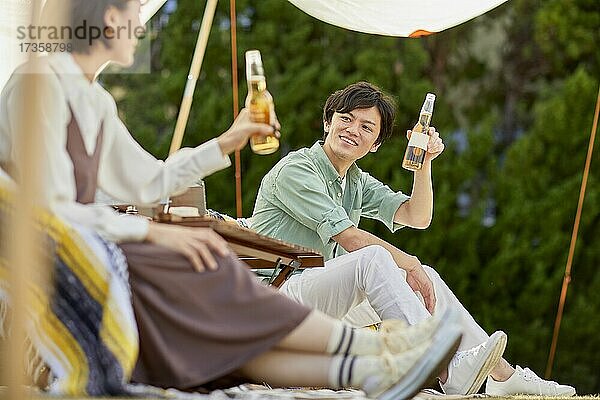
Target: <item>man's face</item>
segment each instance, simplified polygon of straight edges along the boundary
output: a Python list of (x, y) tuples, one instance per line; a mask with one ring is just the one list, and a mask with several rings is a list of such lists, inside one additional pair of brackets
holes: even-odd
[(353, 162), (363, 157), (370, 151), (376, 151), (379, 145), (374, 145), (379, 135), (381, 123), (381, 117), (378, 109), (374, 105), (373, 107), (364, 109), (355, 109), (347, 113), (339, 113), (335, 112), (332, 118), (331, 124), (325, 123), (325, 130), (328, 134), (325, 140), (324, 146), (329, 149), (331, 153), (341, 160)]

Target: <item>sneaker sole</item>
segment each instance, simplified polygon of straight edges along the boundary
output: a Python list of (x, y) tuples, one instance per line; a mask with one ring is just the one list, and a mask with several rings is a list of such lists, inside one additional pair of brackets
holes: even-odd
[(440, 327), (436, 333), (427, 353), (412, 367), (406, 375), (389, 389), (377, 397), (378, 400), (404, 400), (413, 398), (421, 389), (431, 386), (436, 382), (440, 372), (447, 367), (447, 366), (459, 347), (462, 336), (461, 329), (457, 322), (457, 314), (447, 313), (445, 321), (440, 324)]
[(561, 398), (566, 397), (571, 397), (576, 395), (576, 390), (571, 390), (560, 392), (553, 393), (545, 392), (547, 393), (535, 392), (524, 392), (522, 393), (517, 391), (515, 392), (510, 391), (490, 390), (486, 389), (485, 394), (489, 396), (496, 397), (502, 397), (525, 396), (540, 396), (544, 398), (557, 397)]
[(468, 389), (460, 392), (465, 394), (463, 395), (468, 395), (476, 393), (480, 389), (487, 377), (498, 363), (504, 352), (507, 342), (507, 337), (504, 332), (498, 331), (490, 336), (490, 340), (496, 336), (496, 339), (487, 356), (484, 360), (480, 367), (475, 369), (474, 374), (471, 378), (472, 382)]

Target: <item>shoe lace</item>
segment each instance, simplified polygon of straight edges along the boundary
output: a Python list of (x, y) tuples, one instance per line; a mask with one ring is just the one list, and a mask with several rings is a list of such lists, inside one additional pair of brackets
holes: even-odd
[(557, 385), (557, 382), (548, 380), (545, 380), (541, 378), (534, 372), (529, 368), (527, 367), (523, 369), (522, 370), (522, 375), (523, 379), (530, 382), (534, 382), (539, 384), (552, 385), (552, 386)]
[(480, 351), (484, 348), (484, 344), (482, 342), (482, 344), (467, 350), (459, 351), (456, 353), (452, 359), (452, 365), (453, 367), (457, 367), (460, 363), (462, 359), (469, 357), (476, 357)]

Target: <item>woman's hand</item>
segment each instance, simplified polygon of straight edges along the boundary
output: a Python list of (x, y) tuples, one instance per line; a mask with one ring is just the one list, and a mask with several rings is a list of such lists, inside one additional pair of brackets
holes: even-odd
[(231, 251), (226, 241), (219, 235), (210, 228), (192, 228), (151, 222), (146, 239), (149, 242), (163, 246), (182, 254), (188, 258), (196, 271), (202, 272), (206, 270), (216, 270), (218, 265), (211, 251), (223, 257), (230, 255)]
[(250, 137), (254, 135), (266, 136), (273, 135), (278, 138), (280, 137), (279, 129), (280, 125), (272, 108), (271, 113), (271, 119), (272, 125), (252, 122), (248, 110), (242, 109), (230, 128), (218, 138), (219, 145), (223, 154), (227, 155), (236, 150), (241, 150), (247, 143)]

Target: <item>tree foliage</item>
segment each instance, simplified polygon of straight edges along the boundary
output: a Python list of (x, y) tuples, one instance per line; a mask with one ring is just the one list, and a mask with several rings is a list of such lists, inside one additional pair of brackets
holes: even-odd
[[(381, 224), (365, 220), (362, 226), (435, 267), (486, 330), (504, 329), (509, 335), (508, 360), (544, 372), (580, 187), (600, 75), (600, 11), (597, 0), (513, 0), (483, 16), (442, 33), (421, 39), (390, 38), (350, 32), (316, 20), (281, 0), (238, 0), (238, 66), (240, 103), (246, 95), (243, 52), (254, 47), (262, 51), (269, 88), (275, 99), (283, 134), (280, 154), (256, 157), (247, 148), (242, 153), (244, 213), (249, 216), (261, 178), (287, 151), (310, 145), (322, 135), (321, 109), (328, 93), (356, 80), (369, 80), (394, 95), (398, 103), (397, 134), (374, 155), (361, 160), (360, 166), (396, 189), (410, 192), (412, 175), (399, 166), (406, 143), (404, 134), (414, 123), (425, 92), (434, 91), (438, 97), (433, 121), (447, 144), (446, 152), (434, 162), (435, 213), (433, 225), (425, 231), (406, 229), (391, 235)], [(107, 75), (105, 83), (117, 98), (124, 120), (144, 147), (161, 159), (166, 156), (204, 8), (198, 1), (179, 0), (175, 12), (167, 17), (164, 13), (153, 26), (152, 75)], [(580, 393), (600, 393), (600, 317), (600, 274), (596, 271), (600, 261), (600, 200), (598, 152), (596, 145), (573, 265), (572, 279), (552, 378), (576, 385)], [(228, 4), (222, 2), (217, 10), (184, 142), (191, 147), (225, 131), (232, 120), (231, 66)], [(207, 178), (208, 206), (233, 215), (235, 211), (233, 168)]]

